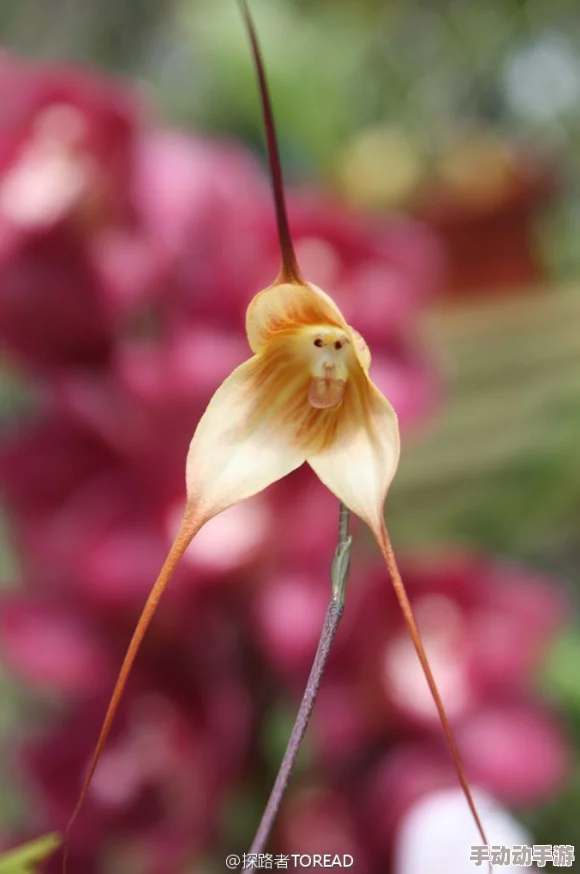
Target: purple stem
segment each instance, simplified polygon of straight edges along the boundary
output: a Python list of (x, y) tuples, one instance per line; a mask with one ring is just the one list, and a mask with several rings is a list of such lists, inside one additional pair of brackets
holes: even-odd
[[(350, 556), (351, 538), (349, 534), (349, 511), (341, 503), (340, 508), (338, 545), (334, 556), (332, 572), (332, 596), (328, 606), (317, 650), (303, 697), (274, 785), (246, 860), (250, 857), (262, 855), (277, 816), (311, 715), (334, 638), (344, 611), (345, 597), (345, 589), (350, 567)], [(244, 871), (255, 872), (255, 863), (248, 867), (247, 862)]]

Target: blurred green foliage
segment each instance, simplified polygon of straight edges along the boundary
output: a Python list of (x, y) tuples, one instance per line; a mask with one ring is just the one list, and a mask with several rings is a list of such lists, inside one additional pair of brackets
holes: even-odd
[(57, 849), (60, 844), (60, 837), (55, 834), (49, 834), (23, 845), (0, 856), (0, 874), (34, 874), (40, 864)]

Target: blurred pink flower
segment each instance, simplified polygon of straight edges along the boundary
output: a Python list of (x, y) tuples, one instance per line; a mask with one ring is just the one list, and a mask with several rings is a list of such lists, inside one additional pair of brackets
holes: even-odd
[[(363, 874), (369, 874), (373, 870), (370, 866), (365, 846), (357, 832), (356, 822), (349, 799), (343, 794), (328, 787), (318, 786), (295, 791), (287, 803), (283, 812), (278, 832), (281, 851), (288, 852), (287, 848), (292, 847), (292, 853), (311, 855), (318, 853), (342, 856), (347, 854), (355, 860), (354, 870)], [(289, 867), (289, 870), (300, 870), (301, 866)]]
[[(533, 676), (539, 661), (565, 620), (567, 600), (554, 582), (523, 566), (468, 553), (452, 553), (418, 562), (403, 562), (402, 571), (471, 782), (502, 804), (529, 805), (547, 800), (563, 786), (570, 763), (569, 742), (556, 716), (533, 700)], [(349, 813), (349, 828), (361, 833), (376, 870), (387, 870), (393, 855), (393, 842), (398, 827), (416, 803), (437, 791), (456, 788), (456, 773), (441, 734), (437, 714), (388, 582), (371, 555), (358, 557), (347, 595), (347, 609), (335, 643), (312, 718), (308, 738), (315, 775), (336, 782), (338, 796), (356, 800)], [(317, 643), (329, 594), (328, 568), (301, 570), (297, 569), (270, 577), (270, 583), (256, 593), (253, 615), (256, 636), (271, 665), (296, 699), (301, 693)]]
[(73, 365), (87, 367), (99, 365), (107, 359), (112, 347), (112, 323), (106, 308), (98, 278), (86, 250), (79, 246), (66, 229), (54, 228), (41, 235), (35, 233), (20, 241), (12, 253), (0, 255), (0, 336), (3, 348), (23, 366), (32, 370), (47, 369)]
[(126, 183), (132, 162), (132, 140), (137, 95), (117, 82), (109, 81), (82, 68), (24, 61), (3, 51), (0, 55), (0, 227), (29, 232), (45, 230), (74, 213), (79, 221), (112, 220), (127, 212), (128, 204)]
[[(213, 594), (198, 600), (189, 617), (165, 611), (147, 642), (124, 700), (115, 728), (88, 798), (87, 808), (73, 836), (73, 848), (92, 846), (95, 854), (105, 841), (118, 846), (121, 859), (138, 835), (146, 834), (152, 845), (166, 833), (174, 834), (177, 845), (193, 853), (216, 842), (221, 810), (240, 778), (246, 758), (254, 714), (250, 688), (244, 670), (237, 667), (244, 659), (244, 643), (233, 608)], [(25, 647), (27, 633), (32, 635), (40, 629), (45, 639), (64, 627), (59, 616), (51, 624), (47, 614), (37, 624), (17, 629), (19, 634), (8, 635), (7, 653), (15, 655), (21, 672), (28, 667), (28, 680), (50, 682), (72, 699), (60, 725), (40, 739), (27, 742), (22, 749), (21, 764), (41, 792), (43, 814), (50, 823), (63, 823), (74, 803), (86, 759), (95, 740), (95, 729), (111, 684), (90, 686), (91, 674), (86, 672), (84, 688), (79, 686), (77, 657), (83, 653), (83, 642), (68, 633), (69, 664), (43, 649), (48, 664), (31, 663)], [(118, 661), (129, 628), (101, 624), (102, 645), (116, 654), (107, 660), (107, 670)]]
[(236, 145), (161, 129), (144, 132), (139, 140), (133, 169), (134, 193), (140, 225), (151, 250), (157, 254), (170, 284), (170, 294), (163, 288), (156, 289), (173, 312), (177, 329), (194, 316), (193, 327), (198, 327), (200, 315), (206, 327), (220, 330), (229, 325), (235, 325), (239, 336), (247, 303), (257, 287), (272, 282), (272, 276), (264, 270), (264, 244), (260, 229), (265, 217), (272, 214), (269, 187), (263, 171), (248, 152)]
[[(531, 701), (520, 701), (517, 705), (499, 701), (494, 708), (481, 708), (455, 724), (457, 740), (472, 785), (483, 789), (501, 803), (520, 806), (537, 804), (551, 798), (564, 784), (569, 766), (570, 754), (567, 739), (556, 719)], [(391, 733), (389, 751), (373, 760), (364, 789), (364, 816), (369, 828), (369, 837), (378, 851), (390, 856), (394, 832), (407, 811), (420, 799), (438, 790), (456, 787), (456, 776), (447, 750), (437, 739), (416, 733), (412, 741)]]
[(570, 754), (563, 730), (555, 716), (539, 705), (526, 701), (511, 700), (507, 698), (473, 713), (458, 726), (458, 739), (468, 768), (473, 780), (486, 788), (496, 799), (507, 804), (537, 804), (547, 799), (563, 786), (571, 765)]
[[(502, 695), (518, 695), (530, 686), (535, 668), (565, 618), (567, 601), (561, 589), (531, 569), (478, 555), (452, 554), (404, 564), (404, 576), (426, 647), (450, 716), (456, 720)], [(372, 572), (363, 598), (359, 598), (351, 612), (358, 611), (357, 623), (351, 622), (352, 640), (348, 643), (359, 652), (356, 669), (363, 686), (365, 675), (374, 678), (376, 707), (395, 711), (408, 725), (439, 730), (439, 721), (427, 686), (391, 591), (382, 572)]]
[(3, 598), (0, 604), (0, 651), (5, 664), (21, 680), (35, 687), (38, 693), (63, 692), (67, 695), (83, 696), (89, 688), (92, 694), (104, 694), (114, 675), (114, 665), (88, 617), (83, 615), (78, 604), (64, 605), (60, 602), (20, 597)]
[(329, 599), (328, 587), (318, 585), (319, 579), (315, 574), (295, 569), (273, 578), (258, 592), (254, 602), (254, 618), (257, 630), (257, 638), (269, 662), (286, 680), (295, 679), (298, 686), (303, 685), (315, 652)]
[(132, 166), (135, 123), (135, 95), (119, 84), (78, 68), (21, 61), (5, 52), (0, 55), (0, 333), (4, 346), (23, 364), (30, 368), (64, 366), (74, 363), (85, 366), (102, 362), (110, 351), (112, 323), (99, 276), (90, 251), (90, 239), (105, 226), (132, 221), (131, 192), (128, 183)]

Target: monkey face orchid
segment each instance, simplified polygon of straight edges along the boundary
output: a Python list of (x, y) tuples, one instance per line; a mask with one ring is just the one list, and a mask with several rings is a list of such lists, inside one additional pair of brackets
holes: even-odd
[(197, 428), (190, 446), (186, 474), (190, 523), (196, 528), (225, 508), (256, 493), (307, 461), (326, 486), (350, 509), (377, 531), (381, 524), (385, 495), (395, 472), (399, 455), (399, 438), (396, 413), (369, 378), (370, 354), (362, 337), (346, 323), (331, 298), (312, 284), (281, 282), (256, 295), (248, 307), (246, 322), (247, 337), (254, 356), (237, 368), (217, 390)]
[(399, 452), (397, 415), (369, 377), (371, 355), (363, 338), (347, 323), (331, 298), (322, 290), (304, 280), (298, 267), (289, 228), (273, 117), (262, 59), (245, 0), (238, 0), (249, 33), (259, 84), (271, 172), (282, 263), (278, 279), (250, 302), (246, 316), (246, 333), (253, 356), (239, 367), (218, 388), (197, 426), (189, 450), (186, 466), (187, 499), (183, 520), (164, 564), (148, 598), (128, 648), (75, 809), (66, 829), (66, 838), (84, 800), (109, 732), (133, 663), (147, 629), (175, 567), (196, 533), (207, 521), (229, 507), (257, 493), (307, 462), (327, 487), (352, 511), (371, 527), (386, 562), (397, 597), (440, 718), (460, 782), (483, 842), (487, 842), (450, 727), (394, 556), (383, 517), (386, 494), (397, 467)]

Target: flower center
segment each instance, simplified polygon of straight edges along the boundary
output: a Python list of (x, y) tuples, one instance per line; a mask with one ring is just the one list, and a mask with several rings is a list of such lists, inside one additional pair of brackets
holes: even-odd
[(309, 386), (308, 401), (312, 407), (323, 409), (336, 406), (342, 401), (345, 387), (348, 376), (348, 358), (352, 354), (349, 337), (342, 331), (330, 328), (321, 328), (315, 330), (310, 339), (311, 344), (310, 357), (310, 371), (311, 377)]

